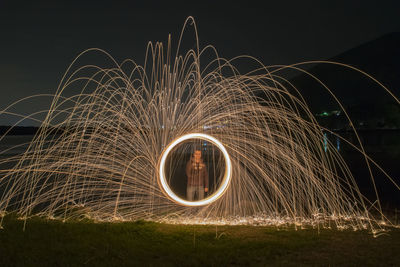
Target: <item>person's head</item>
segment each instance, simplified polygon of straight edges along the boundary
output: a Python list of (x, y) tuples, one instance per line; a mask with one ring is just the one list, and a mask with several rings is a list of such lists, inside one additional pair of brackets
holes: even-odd
[(196, 149), (193, 154), (194, 161), (197, 163), (201, 161), (201, 158), (202, 154), (201, 150), (197, 149)]

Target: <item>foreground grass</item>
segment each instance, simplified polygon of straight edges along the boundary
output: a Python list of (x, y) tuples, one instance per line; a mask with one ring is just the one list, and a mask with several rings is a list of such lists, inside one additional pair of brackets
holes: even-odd
[(3, 224), (4, 229), (0, 230), (0, 266), (122, 266), (163, 265), (195, 266), (246, 265), (355, 265), (359, 266), (378, 265), (400, 266), (400, 229), (394, 229), (386, 235), (375, 238), (369, 233), (361, 231), (347, 231), (306, 229), (296, 231), (292, 229), (278, 229), (274, 227), (234, 226), (211, 226), (171, 225), (146, 222), (115, 223), (71, 222), (50, 221), (38, 218), (29, 219), (23, 232), (23, 222), (7, 216)]

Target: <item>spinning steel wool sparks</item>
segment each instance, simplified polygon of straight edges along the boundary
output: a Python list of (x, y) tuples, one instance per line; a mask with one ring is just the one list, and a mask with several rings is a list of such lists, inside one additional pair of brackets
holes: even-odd
[[(206, 205), (211, 203), (215, 201), (222, 196), (222, 195), (226, 190), (229, 184), (231, 178), (232, 170), (230, 159), (228, 153), (223, 145), (216, 139), (211, 136), (204, 134), (197, 133), (193, 133), (182, 136), (173, 141), (166, 149), (163, 153), (159, 165), (159, 172), (160, 182), (163, 189), (167, 194), (171, 198), (178, 203), (189, 206), (197, 206)], [(195, 202), (191, 201), (187, 201), (182, 199), (177, 196), (169, 186), (167, 180), (165, 176), (165, 162), (168, 155), (171, 150), (178, 144), (183, 141), (194, 138), (198, 138), (204, 140), (210, 141), (216, 145), (223, 153), (225, 161), (226, 170), (221, 184), (216, 192), (210, 196), (204, 199)]]
[[(85, 51), (74, 60), (63, 78), (38, 132), (23, 154), (2, 158), (0, 166), (14, 166), (3, 170), (0, 179), (0, 212), (16, 212), (25, 218), (35, 214), (51, 218), (67, 219), (86, 216), (96, 220), (128, 220), (143, 219), (177, 223), (250, 224), (317, 224), (378, 230), (383, 226), (380, 222), (389, 223), (381, 212), (378, 193), (374, 204), (362, 195), (347, 165), (333, 144), (324, 141), (324, 130), (318, 123), (299, 93), (301, 88), (296, 88), (278, 74), (288, 68), (304, 72), (300, 65), (269, 67), (262, 65), (250, 73), (240, 74), (231, 61), (220, 58), (212, 47), (190, 50), (182, 55), (179, 50), (173, 58), (169, 42), (166, 51), (161, 43), (149, 44), (144, 65), (139, 65), (129, 59), (120, 64), (104, 51), (95, 48)], [(218, 148), (225, 160), (223, 178), (215, 183), (215, 189), (209, 196), (197, 201), (188, 201), (176, 195), (166, 176), (165, 165), (170, 151), (179, 143), (191, 139), (207, 140)], [(91, 65), (78, 66), (79, 59), (99, 51), (112, 60), (114, 66), (107, 68)], [(365, 153), (360, 139), (353, 145), (365, 158), (367, 168), (375, 164)], [(199, 61), (209, 52), (215, 52), (212, 60)], [(12, 105), (0, 113), (9, 115)], [(20, 119), (35, 119), (36, 113)], [(193, 19), (189, 17), (184, 26), (190, 21), (195, 26)], [(375, 187), (374, 176), (369, 177)], [(350, 125), (351, 120), (343, 108)], [(389, 180), (398, 188), (395, 182), (388, 176)], [(322, 87), (331, 92), (322, 82)], [(318, 79), (310, 74), (310, 79)]]

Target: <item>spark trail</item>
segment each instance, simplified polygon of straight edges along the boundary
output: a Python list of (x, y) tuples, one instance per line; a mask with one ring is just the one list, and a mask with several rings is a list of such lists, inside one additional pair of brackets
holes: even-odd
[[(213, 47), (191, 50), (181, 55), (179, 48), (173, 58), (169, 39), (167, 50), (162, 43), (148, 44), (144, 66), (140, 65), (131, 60), (126, 60), (120, 64), (104, 51), (97, 49), (86, 50), (73, 61), (62, 80), (38, 132), (23, 155), (2, 158), (0, 165), (14, 164), (12, 168), (2, 170), (0, 181), (0, 212), (16, 212), (25, 218), (35, 214), (51, 218), (67, 219), (85, 216), (98, 220), (114, 221), (144, 219), (180, 223), (249, 224), (331, 224), (344, 228), (380, 230), (382, 219), (387, 223), (379, 205), (379, 195), (374, 205), (362, 195), (346, 163), (330, 142), (326, 152), (322, 142), (325, 129), (320, 126), (301, 96), (300, 91), (279, 75), (280, 71), (288, 68), (303, 72), (300, 65), (267, 67), (256, 61), (260, 67), (249, 73), (240, 74), (231, 60), (219, 58)], [(202, 133), (212, 136), (222, 143), (230, 156), (232, 167), (231, 181), (225, 192), (215, 202), (199, 207), (184, 206), (171, 200), (160, 187), (158, 170), (161, 156), (166, 146), (179, 137), (191, 133)], [(86, 55), (99, 52), (114, 63), (107, 68), (92, 65), (79, 66), (78, 61)], [(367, 168), (375, 163), (365, 154), (362, 143), (351, 144), (365, 157)], [(214, 52), (214, 58), (200, 61), (204, 54)], [(15, 103), (2, 111), (3, 115), (8, 114)], [(190, 21), (196, 27), (192, 18), (187, 19), (184, 29)], [(35, 119), (34, 114), (20, 119)], [(321, 87), (332, 91), (321, 82)], [(310, 79), (319, 79), (310, 75)]]

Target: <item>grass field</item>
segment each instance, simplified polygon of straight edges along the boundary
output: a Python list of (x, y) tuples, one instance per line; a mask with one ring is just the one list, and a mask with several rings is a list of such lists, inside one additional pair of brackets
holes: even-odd
[(4, 229), (0, 230), (0, 266), (161, 266), (196, 266), (275, 265), (370, 266), (400, 266), (400, 229), (393, 229), (387, 234), (375, 238), (367, 231), (342, 231), (325, 229), (321, 230), (313, 229), (294, 230), (293, 228), (284, 228), (253, 226), (226, 226), (172, 225), (141, 221), (125, 223), (96, 223), (89, 221), (78, 221), (64, 222), (35, 218), (29, 219), (23, 232), (23, 222), (11, 216), (6, 216), (3, 225)]

